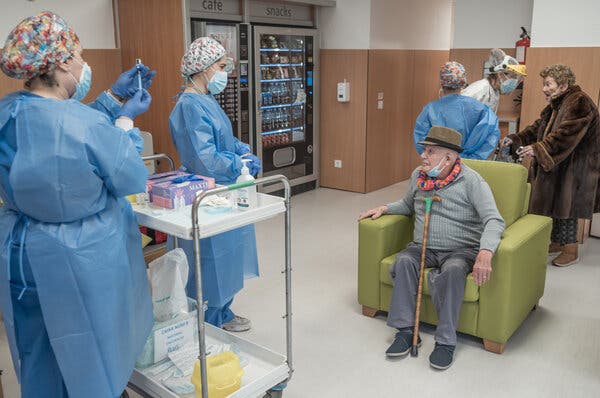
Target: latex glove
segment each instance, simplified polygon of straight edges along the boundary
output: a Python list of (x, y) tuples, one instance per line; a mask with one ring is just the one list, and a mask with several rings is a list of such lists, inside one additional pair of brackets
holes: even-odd
[(137, 91), (121, 108), (116, 117), (124, 116), (133, 119), (139, 115), (147, 111), (151, 103), (152, 98), (148, 91), (145, 90), (141, 91)]
[[(122, 73), (117, 80), (111, 87), (112, 92), (119, 97), (126, 99), (130, 98), (138, 91), (137, 66), (135, 66), (130, 69)], [(142, 85), (144, 89), (148, 90), (152, 83), (152, 79), (156, 73), (156, 71), (152, 71), (146, 66), (140, 63), (139, 67), (142, 75)]]
[(243, 158), (252, 160), (251, 162), (247, 163), (247, 166), (251, 175), (255, 176), (259, 174), (262, 168), (262, 164), (259, 158), (251, 153), (247, 153), (247, 154), (242, 155)]

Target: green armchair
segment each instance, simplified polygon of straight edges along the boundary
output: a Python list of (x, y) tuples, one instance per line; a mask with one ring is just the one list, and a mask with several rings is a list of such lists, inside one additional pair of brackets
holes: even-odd
[[(526, 169), (521, 165), (489, 161), (463, 160), (464, 163), (479, 173), (489, 183), (499, 210), (506, 223), (506, 228), (492, 263), (492, 275), (490, 281), (480, 287), (475, 284), (471, 273), (467, 278), (464, 297), (459, 317), (458, 331), (482, 338), (485, 349), (499, 354), (503, 352), (506, 343), (512, 334), (536, 306), (544, 291), (548, 250), (552, 222), (550, 218), (527, 213), (530, 191)], [(362, 306), (362, 313), (367, 316), (374, 316), (378, 310), (388, 311), (393, 289), (389, 271), (397, 253), (413, 240), (413, 218), (396, 215), (385, 215), (376, 220), (364, 219), (359, 224), (358, 283), (358, 301)], [(421, 306), (421, 322), (437, 325), (437, 318), (429, 292), (427, 278), (425, 276)]]

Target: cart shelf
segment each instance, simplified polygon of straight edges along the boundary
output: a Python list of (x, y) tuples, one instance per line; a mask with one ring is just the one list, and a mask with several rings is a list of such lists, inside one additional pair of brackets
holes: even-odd
[[(232, 398), (249, 397), (253, 398), (261, 396), (271, 387), (284, 381), (289, 376), (289, 369), (284, 356), (275, 352), (206, 323), (206, 344), (230, 344), (236, 347), (240, 355), (247, 359), (248, 363), (244, 368), (241, 388), (228, 397)], [(156, 380), (145, 370), (134, 369), (130, 382), (130, 388), (146, 397), (159, 398), (182, 398), (195, 397), (195, 395), (181, 396), (172, 392), (162, 385), (160, 380)]]
[[(270, 218), (285, 211), (284, 199), (267, 194), (257, 193), (257, 206), (244, 211), (231, 210), (227, 212), (214, 214), (205, 207), (201, 206), (199, 212), (200, 237), (204, 238), (216, 235), (234, 229)], [(174, 210), (166, 209), (150, 204), (146, 206), (132, 205), (139, 224), (185, 240), (193, 240), (192, 233), (191, 205)]]

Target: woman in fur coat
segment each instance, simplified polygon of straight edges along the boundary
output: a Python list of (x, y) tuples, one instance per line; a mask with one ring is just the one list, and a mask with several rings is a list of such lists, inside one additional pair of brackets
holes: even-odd
[(578, 262), (577, 225), (578, 218), (591, 219), (594, 212), (600, 211), (598, 184), (600, 173), (600, 130), (598, 109), (592, 100), (575, 82), (575, 76), (569, 66), (557, 64), (545, 67), (539, 74), (543, 79), (543, 92), (548, 103), (541, 113), (539, 119), (518, 133), (509, 135), (505, 145), (511, 145), (511, 152), (521, 157), (533, 157), (529, 171), (532, 190), (529, 212), (554, 218), (550, 248), (551, 253), (561, 252), (552, 262), (556, 266), (567, 266)]

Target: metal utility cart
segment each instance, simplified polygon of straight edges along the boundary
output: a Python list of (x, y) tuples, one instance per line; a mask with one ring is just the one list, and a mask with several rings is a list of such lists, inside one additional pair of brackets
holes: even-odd
[[(194, 247), (197, 293), (198, 301), (202, 302), (201, 280), (200, 247), (199, 239), (212, 236), (273, 217), (284, 212), (285, 244), (285, 296), (286, 312), (284, 316), (286, 324), (286, 356), (280, 354), (208, 324), (204, 323), (204, 305), (197, 305), (198, 321), (199, 360), (201, 364), (202, 398), (208, 398), (206, 366), (206, 343), (234, 344), (248, 361), (244, 369), (241, 388), (228, 397), (236, 398), (247, 397), (254, 398), (263, 396), (278, 397), (282, 395), (283, 388), (291, 378), (293, 371), (292, 358), (291, 291), (290, 184), (285, 176), (276, 175), (247, 182), (220, 187), (202, 192), (195, 200), (194, 205), (175, 210), (162, 209), (151, 205), (132, 205), (139, 224), (168, 234), (177, 239), (194, 240)], [(281, 182), (284, 187), (284, 198), (258, 193), (256, 206), (245, 211), (232, 210), (224, 213), (209, 213), (200, 206), (202, 199), (208, 196), (235, 190), (254, 185), (270, 184)], [(128, 386), (145, 397), (158, 398), (181, 398), (172, 392), (144, 371), (136, 368), (133, 373)], [(167, 159), (172, 167), (172, 161), (168, 156), (160, 154), (143, 158), (144, 160)]]

